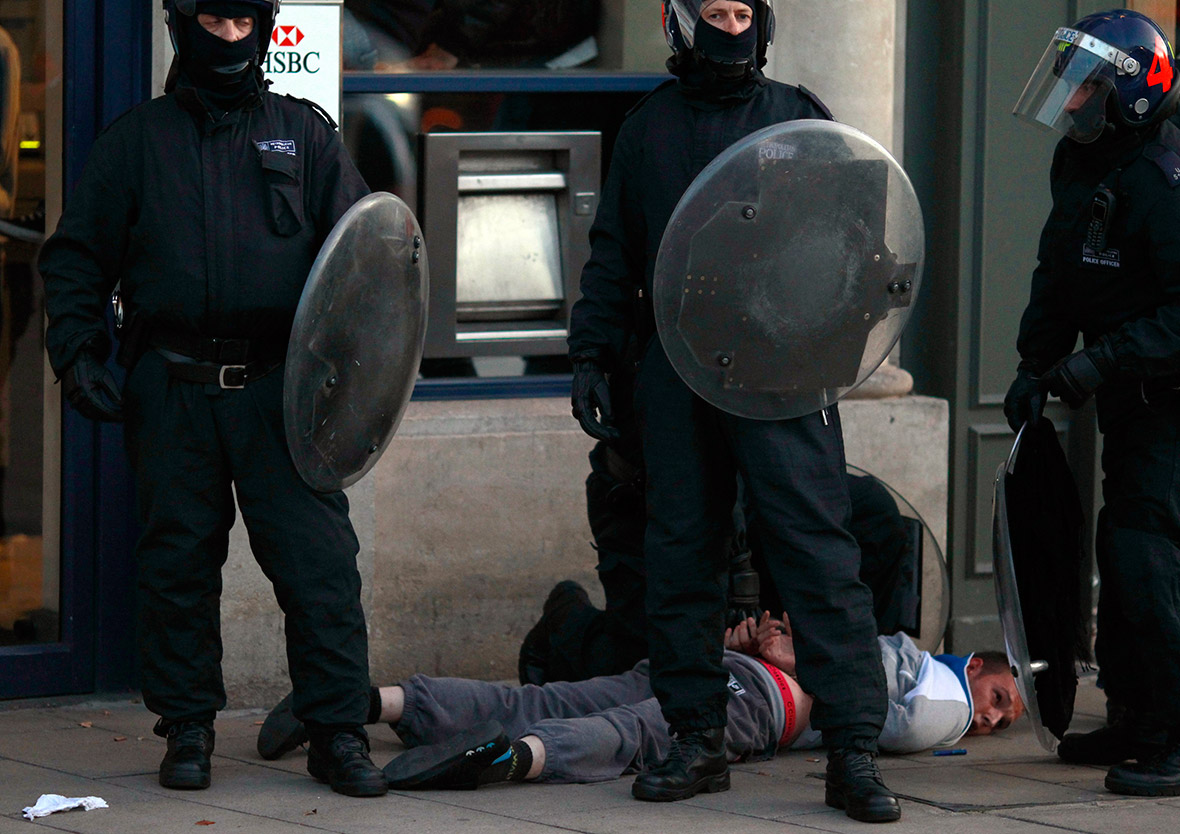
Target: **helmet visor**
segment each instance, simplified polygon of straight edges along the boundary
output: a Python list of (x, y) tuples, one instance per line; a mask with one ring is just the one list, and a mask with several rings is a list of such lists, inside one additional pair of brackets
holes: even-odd
[(1082, 32), (1064, 27), (1058, 29), (1028, 82), (1013, 111), (1018, 118), (1050, 128), (1082, 143), (1092, 142), (1100, 136), (1106, 123), (1106, 101), (1113, 88), (1115, 74), (1136, 75), (1140, 70), (1140, 63), (1115, 47)]

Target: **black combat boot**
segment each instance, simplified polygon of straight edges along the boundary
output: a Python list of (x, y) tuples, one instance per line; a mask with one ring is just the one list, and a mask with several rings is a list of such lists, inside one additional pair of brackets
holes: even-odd
[(1109, 770), (1105, 778), (1105, 787), (1113, 793), (1137, 796), (1180, 796), (1180, 740), (1174, 735), (1171, 741), (1153, 756), (1147, 757), (1134, 763), (1128, 762), (1116, 765)]
[(328, 783), (334, 792), (357, 797), (381, 796), (388, 792), (388, 788), (384, 774), (370, 759), (368, 737), (362, 727), (335, 729), (308, 726), (309, 744), (307, 771), (319, 781)]
[(900, 819), (901, 811), (897, 796), (885, 786), (874, 753), (851, 749), (837, 749), (829, 752), (825, 780), (825, 801), (828, 806), (844, 810), (849, 817), (862, 822), (892, 822)]
[(724, 728), (719, 727), (692, 731), (679, 734), (673, 738), (668, 756), (653, 768), (638, 775), (631, 787), (634, 798), (647, 801), (672, 801), (690, 798), (700, 792), (712, 793), (728, 790), (730, 783), (724, 738)]
[(1117, 723), (1086, 733), (1068, 733), (1062, 739), (1057, 749), (1057, 754), (1063, 761), (1075, 764), (1110, 766), (1132, 759), (1145, 760), (1153, 757), (1165, 749), (1166, 733), (1162, 731), (1152, 731), (1137, 725), (1132, 716), (1125, 714)]
[(1134, 710), (1121, 709), (1119, 720), (1088, 733), (1067, 733), (1057, 748), (1057, 755), (1070, 764), (1099, 764), (1105, 768), (1132, 759), (1145, 760), (1150, 759), (1166, 747), (1167, 731), (1156, 728), (1136, 719)]
[(207, 789), (211, 783), (211, 756), (214, 749), (215, 735), (212, 721), (191, 721), (171, 722), (161, 718), (157, 723), (153, 731), (167, 740), (167, 750), (159, 769), (159, 783), (166, 788), (186, 790)]
[(518, 674), (521, 685), (533, 684), (541, 685), (551, 680), (549, 666), (550, 650), (550, 636), (557, 630), (573, 611), (581, 607), (590, 607), (591, 603), (587, 592), (580, 584), (572, 580), (565, 580), (557, 584), (550, 592), (543, 606), (542, 616), (524, 638), (518, 657)]

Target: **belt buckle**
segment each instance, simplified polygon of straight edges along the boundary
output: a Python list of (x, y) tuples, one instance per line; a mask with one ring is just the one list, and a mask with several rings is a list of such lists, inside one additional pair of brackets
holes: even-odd
[[(245, 375), (246, 365), (224, 365), (220, 367), (218, 375), (218, 383), (220, 388), (231, 390), (244, 389), (246, 380)], [(227, 383), (226, 378), (227, 372), (240, 372), (242, 375), (240, 384), (233, 384)]]

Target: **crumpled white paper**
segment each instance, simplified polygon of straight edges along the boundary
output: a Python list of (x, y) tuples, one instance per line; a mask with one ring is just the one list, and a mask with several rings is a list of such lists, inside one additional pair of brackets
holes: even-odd
[(101, 798), (93, 796), (70, 798), (55, 794), (45, 794), (40, 797), (34, 806), (23, 808), (23, 816), (30, 821), (36, 818), (47, 816), (56, 812), (81, 808), (86, 811), (109, 807), (106, 801)]

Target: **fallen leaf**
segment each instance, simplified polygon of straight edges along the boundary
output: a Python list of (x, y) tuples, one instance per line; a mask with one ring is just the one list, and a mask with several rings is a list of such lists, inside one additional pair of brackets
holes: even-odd
[(127, 740), (127, 737), (123, 736), (115, 736), (113, 740), (116, 742), (122, 742)]
[(217, 824), (213, 821), (207, 820), (202, 820), (195, 823), (195, 825), (205, 826)]
[(306, 816), (315, 815), (318, 813), (318, 809), (312, 809), (310, 810), (305, 812), (304, 815)]
[(93, 726), (91, 721), (84, 721), (82, 722), (78, 722), (80, 727), (86, 728), (90, 728)]

